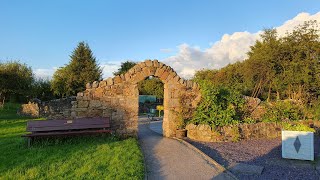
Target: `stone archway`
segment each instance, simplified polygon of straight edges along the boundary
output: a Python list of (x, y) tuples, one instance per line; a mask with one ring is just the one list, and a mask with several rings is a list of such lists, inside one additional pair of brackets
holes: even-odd
[(172, 68), (156, 60), (155, 61), (147, 60), (136, 65), (124, 74), (98, 82), (88, 83), (86, 86), (86, 90), (77, 94), (77, 100), (73, 104), (71, 116), (74, 118), (103, 116), (104, 117), (111, 117), (112, 129), (118, 134), (122, 136), (137, 136), (138, 124), (138, 101), (139, 95), (137, 83), (150, 76), (158, 77), (164, 84), (164, 108), (163, 131), (164, 136), (168, 137), (175, 136), (175, 131), (183, 112), (191, 111), (195, 109), (201, 97), (199, 90), (199, 86), (194, 82), (180, 78)]

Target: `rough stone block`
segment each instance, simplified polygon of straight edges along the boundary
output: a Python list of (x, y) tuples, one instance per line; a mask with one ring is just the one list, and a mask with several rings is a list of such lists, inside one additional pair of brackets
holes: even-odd
[(188, 124), (186, 127), (187, 130), (191, 130), (196, 129), (197, 126), (193, 124)]
[(86, 85), (86, 89), (91, 89), (92, 87), (91, 83), (87, 83)]
[(183, 84), (185, 80), (181, 78), (179, 81), (180, 84)]
[(92, 88), (97, 88), (99, 86), (99, 82), (95, 81), (92, 83)]
[(158, 68), (152, 67), (149, 68), (150, 74), (150, 75), (154, 76), (157, 69)]
[(103, 110), (99, 109), (89, 109), (87, 113), (87, 116), (90, 117), (101, 117), (103, 114)]
[(159, 62), (159, 68), (163, 68), (161, 67), (166, 66), (161, 62)]
[(148, 67), (146, 67), (142, 69), (142, 71), (144, 78), (145, 78), (151, 75), (150, 68)]
[(104, 92), (104, 89), (102, 88), (98, 88), (94, 91), (93, 96), (96, 100), (98, 98), (99, 99), (103, 96)]
[(122, 81), (126, 81), (124, 74), (121, 74), (120, 77), (122, 80)]
[(175, 72), (170, 72), (166, 80), (167, 81), (171, 81), (176, 75), (177, 77), (177, 73)]
[(129, 73), (127, 73), (129, 72), (125, 73), (125, 76), (124, 74), (126, 81), (127, 81), (131, 79), (131, 77)]
[(130, 68), (132, 69), (129, 69), (128, 73), (132, 75), (133, 74), (135, 73), (135, 69), (134, 68)]
[(79, 107), (74, 110), (77, 112), (83, 112), (87, 111), (87, 108), (79, 108)]
[(130, 128), (132, 127), (128, 127), (126, 130), (127, 133), (130, 134), (136, 133), (137, 129), (134, 127)]
[(167, 77), (168, 77), (170, 72), (166, 71), (160, 76), (160, 78), (161, 80), (166, 81)]
[(18, 114), (32, 117), (39, 117), (40, 113), (39, 111), (40, 111), (39, 107), (37, 103), (29, 102), (28, 104), (24, 104), (22, 105), (20, 110), (19, 110)]
[(157, 68), (155, 74), (155, 76), (160, 77), (162, 77), (160, 76), (164, 73), (164, 69), (162, 68)]
[(142, 62), (138, 64), (141, 68), (142, 70), (145, 66), (146, 68), (146, 63), (144, 62)]
[(118, 84), (122, 82), (122, 80), (120, 76), (118, 76), (120, 75), (116, 76), (113, 78), (114, 84)]
[(74, 119), (75, 119), (77, 115), (75, 111), (72, 111), (71, 114), (71, 118)]
[(101, 107), (102, 104), (100, 100), (91, 100), (89, 104), (89, 107)]
[(193, 83), (193, 87), (192, 88), (196, 90), (197, 88), (198, 90), (198, 86), (199, 87), (197, 83)]
[(159, 67), (159, 61), (158, 60), (154, 60), (153, 62), (153, 66), (157, 68)]
[(193, 82), (189, 80), (187, 82), (187, 87), (192, 88), (193, 86)]
[(180, 78), (178, 75), (174, 77), (173, 80), (175, 82), (179, 82)]
[(72, 106), (77, 105), (77, 101), (71, 101), (71, 104)]
[(113, 85), (114, 83), (113, 84), (113, 79), (112, 78), (108, 78), (107, 81), (107, 85)]
[(146, 60), (145, 63), (147, 67), (149, 67), (153, 66), (153, 62), (150, 60)]
[(140, 72), (142, 70), (140, 66), (139, 65), (135, 65), (133, 68), (135, 71), (135, 73)]
[(87, 101), (81, 100), (80, 102), (79, 100), (77, 104), (78, 108), (87, 108), (89, 105), (89, 101)]
[(107, 86), (107, 82), (105, 81), (100, 81), (99, 86), (99, 87), (103, 87)]

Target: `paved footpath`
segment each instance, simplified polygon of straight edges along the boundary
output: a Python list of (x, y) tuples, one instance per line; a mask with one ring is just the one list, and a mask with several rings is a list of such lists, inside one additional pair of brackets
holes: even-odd
[[(234, 179), (226, 173), (220, 173), (219, 169), (212, 164), (208, 162), (199, 154), (179, 141), (172, 139), (163, 137), (162, 135), (153, 131), (149, 129), (149, 123), (144, 119), (139, 119), (139, 142), (142, 148), (145, 158), (145, 163), (147, 172), (146, 179), (151, 180), (155, 179), (184, 180), (193, 180), (191, 179), (201, 180), (212, 179), (225, 180)], [(162, 121), (158, 122), (151, 122), (150, 125), (151, 128), (161, 133), (161, 129)]]

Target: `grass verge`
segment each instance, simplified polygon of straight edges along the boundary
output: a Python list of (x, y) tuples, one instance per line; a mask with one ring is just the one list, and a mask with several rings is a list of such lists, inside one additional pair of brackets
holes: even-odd
[(62, 138), (40, 139), (36, 141), (31, 148), (27, 148), (26, 140), (20, 136), (25, 133), (27, 118), (20, 117), (16, 115), (16, 109), (18, 106), (14, 105), (11, 107), (6, 107), (0, 110), (0, 179), (144, 179), (144, 170), (143, 157), (140, 148), (136, 139), (132, 138), (121, 140), (115, 137), (106, 135), (102, 136), (85, 136), (69, 138)]

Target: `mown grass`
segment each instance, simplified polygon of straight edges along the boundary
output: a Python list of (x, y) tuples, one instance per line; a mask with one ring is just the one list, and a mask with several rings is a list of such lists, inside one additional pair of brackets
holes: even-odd
[(0, 179), (144, 179), (144, 170), (143, 157), (136, 139), (132, 138), (124, 140), (119, 140), (118, 138), (109, 135), (89, 137), (57, 138), (45, 139), (37, 139), (30, 149), (27, 146), (27, 141), (20, 135), (25, 134), (27, 118), (16, 116), (16, 110), (17, 106), (12, 104), (0, 110)]

